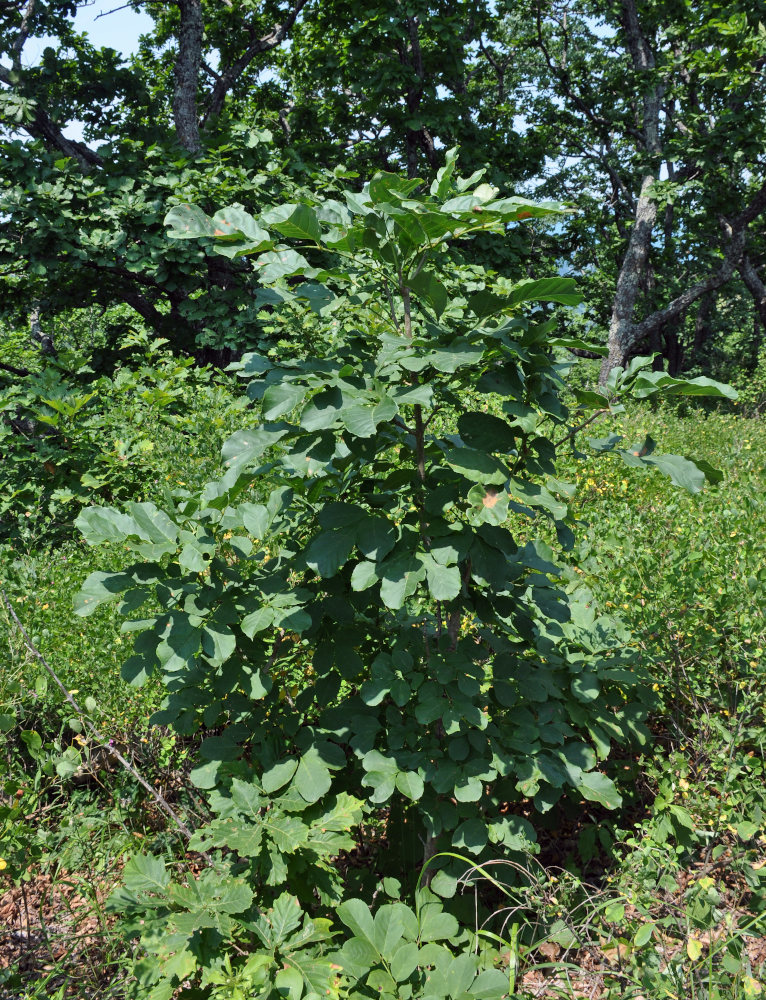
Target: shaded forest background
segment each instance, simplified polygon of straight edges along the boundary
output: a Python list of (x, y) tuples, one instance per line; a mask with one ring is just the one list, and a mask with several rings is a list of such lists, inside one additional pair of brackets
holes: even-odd
[[(578, 210), (562, 224), (529, 225), (513, 233), (491, 263), (515, 277), (561, 272), (577, 277), (586, 304), (561, 316), (560, 327), (610, 346), (602, 371), (651, 350), (670, 373), (711, 374), (744, 382), (763, 368), (764, 286), (764, 150), (766, 32), (763, 3), (620, 2), (616, 3), (372, 3), (363, 11), (350, 2), (253, 3), (246, 0), (129, 3), (154, 20), (135, 54), (123, 59), (115, 47), (96, 47), (73, 27), (77, 2), (19, 2), (5, 3), (0, 18), (0, 122), (2, 128), (0, 270), (3, 280), (2, 316), (9, 329), (29, 322), (47, 352), (67, 346), (64, 330), (99, 327), (103, 334), (97, 365), (109, 369), (125, 329), (139, 319), (199, 360), (224, 361), (269, 339), (269, 316), (257, 299), (258, 275), (248, 263), (223, 261), (196, 245), (179, 244), (167, 253), (162, 219), (169, 206), (192, 199), (204, 209), (234, 201), (259, 210), (323, 186), (328, 195), (357, 176), (359, 185), (380, 168), (428, 176), (443, 163), (446, 149), (459, 145), (464, 169), (488, 166), (487, 180), (504, 191), (563, 200)], [(32, 65), (24, 54), (31, 44), (46, 45)]]

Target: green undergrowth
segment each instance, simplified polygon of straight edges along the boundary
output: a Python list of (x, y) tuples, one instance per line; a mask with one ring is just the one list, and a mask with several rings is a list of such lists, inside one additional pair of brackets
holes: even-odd
[[(762, 423), (732, 414), (653, 412), (646, 407), (624, 416), (621, 429), (630, 441), (650, 432), (667, 448), (706, 458), (726, 474), (722, 483), (693, 498), (671, 489), (661, 477), (619, 467), (606, 456), (562, 463), (561, 475), (578, 481), (576, 512), (587, 531), (572, 560), (600, 602), (617, 605), (652, 671), (659, 705), (651, 724), (656, 741), (639, 756), (614, 763), (629, 778), (620, 785), (627, 806), (614, 816), (558, 817), (575, 831), (567, 854), (550, 854), (542, 832), (543, 861), (563, 863), (567, 870), (555, 877), (552, 868), (515, 881), (518, 920), (512, 927), (521, 997), (525, 973), (549, 976), (545, 954), (556, 954), (560, 969), (548, 995), (571, 997), (579, 982), (577, 923), (593, 926), (595, 916), (612, 996), (630, 980), (648, 996), (671, 997), (694, 982), (705, 987), (700, 996), (757, 997), (760, 973), (748, 956), (764, 929), (761, 922), (764, 794), (763, 720), (766, 631), (763, 611), (766, 439)], [(89, 771), (89, 740), (3, 610), (0, 623), (5, 658), (0, 715), (5, 733), (6, 786), (32, 821), (19, 825), (20, 811), (5, 816), (0, 849), (5, 887), (49, 873), (66, 882), (77, 871), (115, 877), (120, 857), (141, 843), (150, 851), (172, 843), (163, 820), (131, 777), (97, 760), (87, 781), (58, 765), (69, 746), (79, 750), (81, 772)], [(172, 786), (191, 751), (174, 737), (145, 725), (162, 697), (158, 685), (130, 688), (118, 676), (131, 637), (119, 633), (116, 615), (107, 607), (74, 627), (69, 612), (72, 594), (92, 566), (92, 555), (81, 542), (69, 542), (48, 551), (17, 548), (4, 566), (4, 584), (13, 608), (36, 644), (103, 733), (129, 751), (143, 773)], [(8, 983), (30, 998), (53, 994), (35, 992), (47, 978), (5, 975)], [(39, 732), (43, 747), (36, 759), (21, 734)], [(110, 562), (100, 564), (119, 569), (122, 553), (114, 546)], [(726, 926), (737, 906), (749, 914)], [(112, 941), (115, 971), (124, 952)]]

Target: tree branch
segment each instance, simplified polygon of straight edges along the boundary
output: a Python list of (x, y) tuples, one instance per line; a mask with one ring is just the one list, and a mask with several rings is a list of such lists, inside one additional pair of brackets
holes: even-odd
[(203, 125), (220, 115), (228, 92), (257, 55), (275, 48), (283, 42), (298, 16), (309, 0), (296, 0), (282, 23), (274, 25), (270, 33), (257, 39), (228, 67), (220, 75), (214, 86), (207, 103), (207, 107), (203, 119)]
[(12, 64), (13, 68), (17, 73), (21, 68), (21, 56), (23, 48), (29, 36), (30, 27), (36, 4), (36, 0), (28, 0), (26, 7), (23, 14), (19, 32), (11, 47)]
[(766, 328), (766, 286), (746, 253), (744, 253), (738, 267), (744, 283), (752, 295), (755, 307), (762, 325)]
[(710, 275), (671, 301), (664, 309), (657, 311), (633, 327), (631, 342), (632, 346), (682, 313), (696, 300), (707, 293), (715, 290), (730, 280), (743, 261), (747, 226), (766, 210), (766, 181), (751, 201), (735, 220), (725, 225), (730, 242), (720, 267)]

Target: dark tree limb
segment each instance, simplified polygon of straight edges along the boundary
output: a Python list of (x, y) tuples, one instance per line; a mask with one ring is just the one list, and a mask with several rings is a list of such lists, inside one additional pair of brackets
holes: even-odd
[(203, 118), (203, 124), (219, 116), (223, 108), (227, 93), (236, 82), (257, 55), (277, 47), (284, 41), (298, 16), (309, 0), (295, 0), (282, 23), (274, 25), (271, 32), (253, 41), (235, 61), (221, 72), (211, 92)]
[(756, 312), (762, 325), (766, 328), (766, 286), (761, 278), (752, 262), (746, 253), (744, 253), (738, 267), (742, 280), (752, 295)]
[[(623, 364), (633, 347), (646, 337), (651, 335), (682, 314), (696, 300), (716, 290), (730, 280), (744, 259), (747, 227), (766, 210), (766, 181), (745, 208), (731, 223), (723, 219), (723, 227), (729, 242), (721, 264), (716, 270), (675, 298), (665, 308), (656, 311), (638, 323), (630, 323), (627, 329), (625, 340), (621, 341), (618, 359), (606, 369), (606, 373), (617, 364)], [(603, 373), (607, 362), (613, 357), (612, 346), (610, 341), (610, 354), (602, 368), (602, 379), (607, 378)], [(753, 268), (749, 272), (745, 264), (745, 268), (752, 280)], [(756, 272), (755, 277), (760, 281)]]

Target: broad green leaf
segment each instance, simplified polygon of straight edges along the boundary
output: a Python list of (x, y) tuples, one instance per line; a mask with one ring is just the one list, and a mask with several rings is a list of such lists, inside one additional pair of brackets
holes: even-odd
[[(704, 488), (706, 477), (705, 472), (688, 459), (678, 455), (652, 455), (642, 458), (643, 463), (656, 467), (676, 485), (681, 487), (692, 493), (698, 493)], [(621, 453), (624, 458), (626, 453)]]
[(575, 279), (562, 277), (553, 277), (538, 279), (527, 279), (515, 285), (508, 298), (509, 305), (514, 305), (529, 301), (552, 301), (567, 305), (576, 305), (582, 300), (582, 296), (576, 289)]
[(258, 458), (270, 447), (285, 436), (289, 430), (288, 426), (284, 424), (265, 425), (256, 429), (245, 429), (235, 432), (225, 443), (222, 449), (222, 457), (228, 469), (232, 471), (237, 471), (250, 462)]
[(227, 625), (210, 622), (202, 631), (202, 646), (203, 652), (213, 666), (220, 666), (230, 658), (236, 647), (236, 638), (231, 628)]
[(243, 525), (247, 531), (257, 539), (262, 539), (266, 534), (271, 519), (268, 509), (262, 504), (243, 503), (237, 508), (242, 520)]
[(374, 945), (368, 940), (360, 936), (356, 936), (346, 941), (337, 956), (337, 961), (347, 975), (358, 980), (363, 979), (373, 966), (379, 963), (380, 957)]
[(353, 591), (358, 592), (363, 591), (376, 584), (379, 580), (376, 564), (367, 560), (363, 560), (354, 567), (351, 578), (351, 586)]
[(294, 775), (299, 763), (297, 758), (289, 758), (274, 765), (263, 773), (261, 783), (265, 793), (270, 794), (282, 787), (290, 781)]
[(382, 905), (374, 916), (373, 941), (381, 955), (390, 960), (402, 938), (412, 941), (416, 939), (418, 934), (418, 921), (415, 913), (407, 906), (399, 902)]
[(459, 925), (457, 919), (443, 910), (439, 903), (429, 903), (421, 908), (420, 915), (419, 940), (423, 943), (441, 940), (452, 940), (459, 934)]
[(126, 886), (130, 891), (144, 893), (148, 892), (164, 894), (170, 880), (170, 876), (162, 859), (153, 856), (143, 855), (134, 855), (127, 862), (123, 871), (123, 880)]
[(132, 534), (137, 534), (137, 526), (134, 519), (114, 508), (96, 506), (87, 508), (80, 512), (74, 523), (89, 545), (95, 545), (107, 542), (115, 542), (122, 541)]
[(304, 275), (308, 277), (315, 277), (317, 273), (316, 269), (311, 267), (306, 259), (300, 254), (293, 250), (283, 247), (279, 247), (274, 250), (263, 254), (255, 260), (259, 279), (265, 285), (274, 283), (283, 278), (299, 275)]
[(447, 450), (444, 457), (448, 465), (473, 482), (481, 483), (485, 485), (503, 485), (511, 474), (497, 459), (483, 451), (472, 448), (464, 448), (456, 447)]
[(703, 376), (690, 379), (675, 378), (663, 372), (647, 371), (641, 371), (636, 377), (631, 390), (632, 395), (638, 398), (646, 398), (660, 391), (667, 395), (682, 395), (705, 396), (717, 398), (737, 399), (738, 395), (737, 391), (731, 386)]
[(577, 786), (579, 791), (587, 800), (597, 802), (609, 809), (618, 808), (622, 803), (622, 799), (613, 782), (600, 772), (596, 771), (582, 773)]
[(245, 635), (252, 639), (254, 635), (269, 628), (272, 624), (274, 620), (274, 610), (268, 606), (264, 606), (247, 615), (240, 623), (240, 628)]
[(321, 231), (315, 211), (307, 205), (303, 204), (295, 205), (282, 205), (263, 214), (262, 218), (265, 223), (286, 237), (313, 242), (319, 242), (321, 235)]
[(424, 790), (424, 784), (423, 780), (417, 772), (409, 772), (401, 771), (397, 773), (395, 781), (396, 787), (401, 793), (411, 800), (416, 801), (422, 797)]
[(458, 420), (458, 431), (465, 444), (472, 448), (487, 452), (509, 454), (516, 446), (516, 434), (507, 421), (495, 416), (485, 413), (472, 411), (461, 414)]
[(316, 749), (312, 747), (300, 758), (293, 781), (294, 787), (306, 802), (313, 803), (322, 798), (329, 790), (331, 786), (331, 777), (327, 765), (322, 759)]
[(486, 845), (488, 840), (488, 834), (486, 825), (482, 819), (472, 818), (460, 824), (453, 835), (452, 842), (454, 847), (458, 849), (464, 849), (474, 854), (480, 853)]
[(164, 223), (170, 230), (167, 235), (172, 238), (179, 239), (197, 239), (201, 237), (214, 237), (215, 228), (211, 220), (198, 206), (187, 203), (171, 208), (165, 216)]
[(355, 936), (369, 943), (374, 949), (377, 955), (378, 950), (375, 941), (375, 929), (372, 915), (367, 904), (360, 899), (353, 898), (343, 902), (337, 909), (337, 915), (343, 924), (350, 929)]
[(131, 576), (121, 573), (108, 573), (95, 571), (88, 576), (75, 596), (74, 601), (74, 612), (79, 616), (84, 617), (89, 615), (103, 604), (116, 600), (120, 595), (133, 586), (135, 581)]
[(443, 601), (450, 601), (457, 596), (461, 588), (461, 580), (459, 568), (455, 565), (445, 566), (437, 562), (429, 552), (421, 556), (425, 568), (426, 578), (429, 591), (434, 600)]
[(275, 983), (276, 989), (280, 997), (285, 997), (289, 1000), (300, 1000), (303, 993), (304, 983), (303, 977), (297, 969), (288, 966), (287, 968), (282, 968), (278, 970), (275, 976)]
[(312, 540), (305, 552), (306, 564), (324, 579), (334, 576), (342, 566), (346, 563), (355, 544), (356, 532), (352, 529), (336, 529), (322, 532)]
[(655, 924), (651, 922), (648, 922), (641, 925), (634, 936), (633, 942), (635, 947), (638, 948), (644, 947), (652, 938), (655, 928)]
[(264, 419), (271, 420), (288, 413), (303, 402), (307, 392), (306, 388), (296, 383), (282, 382), (267, 388), (262, 399), (262, 410)]
[(343, 407), (343, 397), (339, 389), (331, 388), (322, 391), (313, 396), (303, 409), (300, 420), (301, 426), (305, 431), (313, 431), (326, 429), (334, 426), (341, 416)]
[(394, 951), (390, 961), (390, 967), (393, 978), (399, 983), (405, 983), (410, 977), (417, 967), (419, 958), (419, 950), (418, 945), (414, 942), (402, 942), (398, 948)]

